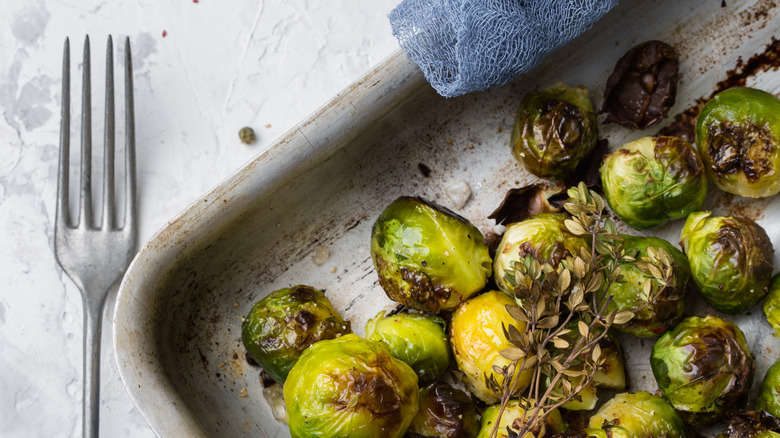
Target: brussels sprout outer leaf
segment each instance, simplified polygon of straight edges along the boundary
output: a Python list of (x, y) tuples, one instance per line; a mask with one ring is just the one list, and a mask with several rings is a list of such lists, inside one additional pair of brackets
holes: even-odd
[(524, 98), (517, 112), (511, 138), (512, 151), (516, 159), (524, 165), (528, 171), (540, 177), (554, 179), (561, 179), (576, 168), (580, 161), (593, 150), (597, 139), (597, 125), (587, 88), (581, 86), (574, 88), (560, 82), (542, 90), (528, 93)]
[(571, 234), (564, 224), (567, 215), (560, 213), (547, 213), (534, 216), (525, 220), (507, 225), (506, 230), (498, 247), (493, 261), (494, 279), (498, 287), (507, 294), (512, 294), (512, 286), (505, 281), (504, 274), (513, 272), (513, 263), (521, 260), (527, 255), (532, 255), (542, 263), (547, 262), (555, 266), (565, 257), (572, 254), (579, 254), (581, 248), (589, 248), (588, 242), (585, 238)]
[(727, 411), (738, 408), (745, 402), (752, 380), (755, 366), (742, 331), (734, 324), (712, 316), (702, 318), (693, 316), (686, 319), (659, 338), (653, 349), (651, 357), (651, 367), (662, 394), (678, 411), (686, 423), (699, 427), (709, 426), (723, 420)]
[(780, 360), (772, 365), (767, 371), (761, 384), (756, 402), (756, 409), (765, 410), (776, 417), (780, 417)]
[(420, 389), (419, 409), (407, 433), (413, 433), (423, 437), (450, 438), (473, 438), (478, 434), (480, 426), (479, 419), (475, 404), (466, 393), (443, 382), (437, 382)]
[[(675, 409), (662, 398), (643, 391), (639, 391), (633, 394), (627, 393), (617, 394), (603, 405), (596, 414), (591, 417), (587, 436), (608, 437), (662, 437), (667, 438), (686, 437), (685, 425)], [(600, 428), (603, 433), (596, 433)]]
[(492, 263), (483, 237), (479, 230), (466, 220), (453, 212), (419, 198), (401, 197), (390, 204), (378, 218), (372, 228), (371, 250), (373, 262), (379, 276), (379, 281), (389, 298), (411, 308), (429, 313), (437, 313), (443, 310), (452, 310), (461, 302), (483, 288), (491, 273)]
[(650, 295), (653, 300), (648, 303), (643, 290), (645, 280), (653, 278), (644, 273), (632, 262), (623, 262), (619, 264), (624, 281), (612, 284), (608, 292), (613, 297), (608, 310), (628, 310), (634, 312), (635, 316), (629, 322), (614, 326), (619, 330), (638, 337), (657, 337), (680, 321), (684, 315), (685, 298), (690, 276), (690, 270), (688, 260), (682, 252), (665, 240), (654, 237), (639, 237), (623, 235), (623, 246), (625, 250), (636, 253), (637, 260), (648, 255), (648, 248), (663, 248), (671, 258), (674, 275), (674, 283), (660, 291), (661, 286), (653, 280)]
[(769, 291), (764, 299), (763, 306), (764, 313), (769, 324), (776, 331), (772, 334), (777, 337), (780, 337), (780, 274), (776, 274), (772, 279), (770, 283)]
[(362, 339), (352, 333), (333, 340), (320, 341), (304, 351), (300, 359), (291, 370), (284, 386), (284, 395), (288, 416), (288, 424), (293, 438), (311, 437), (315, 436), (369, 438), (384, 437), (401, 438), (417, 412), (419, 393), (416, 374), (407, 364), (392, 357), (385, 344)]
[(740, 411), (736, 412), (732, 415), (727, 428), (716, 437), (719, 438), (780, 438), (780, 419), (764, 411), (759, 410), (757, 411)]
[[(506, 306), (515, 304), (513, 300), (499, 291), (489, 291), (464, 302), (453, 313), (450, 325), (450, 341), (458, 369), (464, 373), (463, 379), (473, 395), (489, 404), (498, 402), (501, 394), (488, 388), (485, 382), (485, 376), (493, 376), (499, 384), (503, 384), (503, 377), (493, 370), (493, 365), (503, 367), (511, 362), (502, 356), (499, 351), (512, 346), (504, 335), (503, 328), (513, 324), (521, 333), (526, 329), (526, 324), (516, 320), (506, 311)], [(516, 380), (520, 389), (526, 386), (530, 380), (532, 369), (526, 369)]]
[(751, 88), (732, 88), (720, 92), (703, 107), (699, 114), (696, 127), (696, 143), (709, 176), (720, 189), (730, 193), (753, 198), (772, 196), (780, 191), (780, 149), (777, 144), (780, 137), (780, 99), (769, 93)]
[(437, 316), (403, 313), (385, 317), (384, 312), (380, 312), (377, 316), (368, 322), (366, 328), (366, 338), (373, 341), (381, 341), (386, 343), (394, 357), (405, 362), (413, 368), (417, 374), (421, 385), (427, 385), (437, 379), (447, 368), (449, 364), (449, 344), (445, 333), (446, 323), (442, 318)]
[(326, 339), (332, 339), (351, 332), (349, 321), (344, 321), (321, 291), (308, 286), (298, 286), (277, 290), (254, 304), (248, 315), (242, 324), (242, 341), (250, 356), (278, 383), (284, 383), (287, 375), (304, 350), (316, 342)]
[[(533, 403), (530, 403), (516, 399), (511, 399), (507, 404), (503, 413), (499, 421), (499, 425), (497, 438), (508, 438), (507, 427), (509, 426), (515, 434), (520, 430), (512, 427), (514, 420), (518, 418), (522, 418), (525, 412), (526, 421), (530, 420), (534, 407)], [(556, 409), (551, 411), (545, 420), (534, 430), (529, 431), (521, 438), (539, 438), (552, 436), (566, 431), (566, 426), (559, 411)], [(494, 405), (487, 408), (482, 414), (480, 431), (477, 438), (489, 438), (494, 427), (500, 410), (500, 405)], [(527, 412), (524, 405), (529, 407)]]
[(606, 198), (612, 210), (627, 224), (639, 230), (659, 225), (669, 220), (684, 217), (690, 213), (700, 209), (706, 196), (707, 182), (702, 162), (693, 146), (677, 137), (659, 136), (657, 137), (645, 137), (627, 144), (606, 157), (600, 169), (602, 184)]
[(748, 218), (730, 217), (711, 217), (707, 211), (690, 215), (682, 231), (681, 242), (689, 261), (693, 279), (700, 292), (711, 305), (722, 312), (732, 314), (742, 313), (757, 304), (767, 293), (772, 274), (774, 252), (771, 241), (762, 227)]

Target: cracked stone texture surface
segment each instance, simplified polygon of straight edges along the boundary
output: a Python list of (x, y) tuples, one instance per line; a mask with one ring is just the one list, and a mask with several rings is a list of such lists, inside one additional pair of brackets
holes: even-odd
[[(227, 3), (210, 0), (5, 0), (0, 21), (0, 251), (0, 437), (76, 437), (81, 435), (82, 309), (80, 292), (55, 261), (53, 246), (63, 42), (69, 36), (71, 48), (71, 75), (72, 149), (77, 153), (80, 106), (81, 47), (85, 33), (91, 37), (93, 89), (93, 144), (97, 153), (102, 145), (103, 80), (106, 35), (114, 34), (118, 109), (123, 104), (121, 66), (124, 37), (131, 39), (134, 65), (140, 241), (144, 241), (189, 204), (269, 146), (273, 141), (398, 47), (386, 17), (398, 0), (238, 0)], [(133, 405), (116, 370), (111, 342), (114, 288), (109, 299), (103, 332), (101, 391), (101, 435), (115, 437), (150, 437), (155, 435)], [(254, 128), (258, 140), (250, 146), (240, 143), (237, 132), (245, 125)], [(121, 149), (123, 114), (117, 111), (117, 139)]]

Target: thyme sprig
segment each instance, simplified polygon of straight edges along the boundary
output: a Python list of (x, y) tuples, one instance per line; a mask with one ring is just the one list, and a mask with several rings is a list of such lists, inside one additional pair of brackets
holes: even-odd
[[(513, 288), (515, 305), (507, 305), (507, 311), (518, 323), (504, 327), (504, 334), (512, 346), (501, 351), (501, 355), (511, 362), (505, 366), (492, 368), (502, 379), (490, 375), (485, 379), (488, 387), (501, 394), (501, 404), (491, 437), (497, 436), (501, 416), (511, 398), (524, 393), (520, 399), (524, 412), (507, 431), (509, 436), (524, 436), (528, 432), (541, 432), (546, 426), (546, 418), (552, 411), (574, 400), (581, 400), (580, 393), (592, 384), (594, 376), (607, 359), (602, 354), (600, 343), (612, 325), (628, 323), (643, 306), (632, 311), (609, 309), (613, 296), (606, 293), (612, 284), (622, 281), (621, 264), (633, 263), (649, 277), (642, 287), (642, 300), (650, 304), (675, 282), (671, 258), (663, 248), (649, 248), (645, 257), (638, 260), (636, 252), (626, 251), (615, 224), (606, 214), (604, 199), (581, 183), (568, 191), (569, 198), (563, 205), (569, 217), (563, 222), (571, 234), (589, 240), (590, 245), (554, 264), (539, 261), (530, 254), (513, 263), (512, 269), (504, 273), (504, 278)], [(521, 376), (530, 373), (530, 384), (521, 388)]]

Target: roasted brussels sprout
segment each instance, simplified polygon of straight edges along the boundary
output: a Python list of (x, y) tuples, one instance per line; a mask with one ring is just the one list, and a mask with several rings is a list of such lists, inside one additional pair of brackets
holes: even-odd
[(706, 194), (707, 182), (702, 162), (693, 146), (679, 138), (667, 136), (643, 137), (627, 144), (606, 157), (600, 169), (601, 180), (605, 195), (611, 209), (627, 224), (639, 230), (659, 225), (673, 219), (681, 218), (701, 208)]
[[(487, 403), (497, 403), (501, 394), (487, 386), (485, 379), (492, 377), (501, 385), (504, 378), (493, 370), (493, 366), (503, 367), (511, 362), (500, 355), (500, 351), (512, 346), (504, 335), (504, 328), (513, 325), (521, 332), (525, 329), (525, 324), (512, 318), (506, 309), (507, 305), (516, 304), (510, 297), (498, 291), (490, 291), (463, 302), (454, 312), (450, 325), (450, 340), (458, 368), (464, 373), (464, 381), (475, 396)], [(526, 386), (530, 380), (532, 370), (528, 369), (516, 378), (518, 390)]]
[(751, 384), (755, 366), (743, 333), (736, 325), (713, 316), (701, 317), (692, 316), (685, 319), (661, 337), (654, 346), (651, 357), (651, 367), (662, 394), (678, 411), (685, 422), (697, 427), (709, 426), (725, 420), (726, 411), (738, 408), (745, 402)]
[(443, 382), (437, 382), (420, 389), (419, 408), (418, 413), (414, 418), (408, 431), (423, 437), (436, 438), (473, 438), (477, 436), (480, 426), (475, 404), (466, 393)]
[(332, 339), (351, 332), (350, 323), (341, 317), (321, 291), (308, 286), (298, 286), (277, 290), (254, 304), (242, 325), (242, 341), (251, 358), (257, 362), (272, 379), (283, 384), (289, 371), (306, 348), (321, 340)]
[(410, 308), (430, 313), (453, 309), (460, 303), (484, 287), (491, 273), (491, 260), (483, 237), (479, 230), (465, 219), (446, 209), (419, 198), (401, 197), (389, 205), (377, 219), (372, 228), (371, 247), (372, 258), (382, 287), (390, 298)]
[(780, 274), (776, 274), (771, 280), (768, 294), (764, 297), (763, 307), (764, 313), (769, 324), (775, 331), (774, 336), (780, 337)]
[[(507, 404), (499, 420), (499, 424), (497, 438), (508, 438), (507, 426), (516, 434), (521, 430), (512, 426), (515, 420), (524, 416), (528, 422), (534, 410), (534, 404), (523, 400), (515, 399), (511, 399)], [(557, 409), (550, 412), (546, 419), (536, 428), (526, 433), (522, 438), (536, 438), (549, 437), (566, 431), (566, 426), (559, 411)], [(482, 414), (480, 431), (477, 438), (489, 438), (494, 427), (500, 410), (500, 405), (493, 405), (486, 409)]]
[(696, 127), (696, 144), (709, 176), (720, 189), (733, 194), (755, 198), (772, 196), (780, 191), (780, 144), (780, 99), (769, 93), (751, 88), (732, 88), (721, 92), (705, 104), (699, 114)]
[(690, 276), (689, 262), (682, 252), (665, 240), (654, 237), (638, 237), (623, 235), (623, 246), (625, 250), (636, 253), (637, 261), (648, 255), (648, 248), (661, 248), (670, 256), (674, 275), (674, 283), (661, 290), (657, 282), (653, 281), (649, 295), (649, 303), (643, 288), (646, 280), (654, 278), (644, 273), (634, 262), (619, 262), (623, 281), (612, 284), (607, 292), (613, 296), (608, 310), (626, 310), (635, 312), (635, 317), (626, 323), (614, 326), (619, 330), (638, 337), (657, 337), (680, 321), (683, 317), (686, 291)]
[(780, 438), (780, 419), (764, 411), (741, 411), (733, 414), (725, 431), (718, 435), (717, 438)]
[(731, 314), (741, 313), (751, 308), (767, 294), (772, 275), (774, 251), (770, 240), (763, 228), (749, 218), (729, 217), (711, 217), (711, 212), (698, 212), (690, 214), (686, 221), (681, 234), (681, 243), (688, 258), (692, 276), (698, 288), (707, 301), (719, 311)]
[(381, 341), (387, 344), (392, 355), (410, 365), (417, 374), (421, 385), (426, 385), (437, 379), (447, 368), (449, 364), (449, 347), (447, 337), (445, 333), (446, 323), (442, 318), (437, 316), (405, 313), (385, 317), (385, 312), (380, 312), (376, 317), (368, 321), (366, 328), (366, 338), (373, 341)]
[(780, 360), (778, 360), (768, 369), (761, 384), (756, 402), (755, 409), (765, 410), (776, 417), (780, 417)]
[(363, 339), (353, 334), (348, 334), (336, 339), (321, 341), (306, 349), (290, 372), (284, 387), (284, 396), (290, 431), (293, 437), (313, 437), (317, 436), (373, 438), (380, 437), (402, 437), (417, 412), (419, 392), (417, 384), (417, 376), (407, 364), (392, 357), (385, 344)]
[(524, 98), (517, 112), (511, 137), (512, 152), (517, 160), (523, 164), (528, 171), (537, 176), (552, 179), (561, 179), (576, 168), (580, 161), (592, 151), (597, 141), (597, 123), (589, 97), (588, 89), (583, 86), (573, 88), (559, 81), (545, 89), (528, 93)]
[(615, 122), (634, 129), (645, 129), (661, 121), (675, 102), (677, 88), (679, 59), (674, 48), (663, 42), (655, 40), (643, 43), (632, 48), (617, 63), (615, 69), (607, 81), (602, 112), (608, 113), (605, 123)]
[(586, 436), (590, 437), (637, 438), (664, 438), (687, 437), (684, 423), (674, 408), (667, 403), (664, 399), (644, 391), (639, 391), (635, 393), (624, 393), (618, 394), (604, 404), (595, 415), (590, 418)]
[(564, 222), (568, 215), (561, 213), (547, 213), (534, 216), (525, 220), (507, 225), (506, 230), (496, 251), (493, 264), (494, 272), (494, 279), (499, 288), (506, 293), (512, 294), (512, 286), (507, 284), (504, 278), (505, 272), (513, 272), (514, 262), (523, 260), (526, 255), (531, 255), (541, 262), (547, 262), (554, 266), (567, 256), (579, 254), (581, 248), (589, 248), (588, 240), (568, 232)]

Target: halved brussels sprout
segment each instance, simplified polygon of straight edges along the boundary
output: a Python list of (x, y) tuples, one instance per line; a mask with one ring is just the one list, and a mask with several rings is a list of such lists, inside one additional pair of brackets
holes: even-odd
[(284, 396), (288, 417), (288, 423), (292, 437), (313, 437), (317, 436), (367, 438), (388, 437), (401, 438), (417, 412), (419, 393), (416, 374), (406, 363), (392, 357), (385, 344), (363, 339), (351, 333), (336, 339), (320, 341), (306, 349), (290, 372), (284, 387)]
[(756, 411), (740, 411), (733, 414), (725, 431), (719, 434), (716, 438), (780, 438), (780, 419), (762, 410)]
[(764, 297), (763, 307), (764, 313), (769, 324), (775, 331), (774, 336), (780, 337), (780, 274), (776, 274), (771, 280), (768, 294)]
[(618, 394), (604, 404), (595, 415), (590, 418), (586, 436), (590, 437), (633, 438), (664, 438), (687, 437), (684, 423), (674, 408), (667, 403), (664, 399), (644, 391), (639, 391), (635, 393), (624, 393)]
[(765, 410), (776, 417), (780, 417), (780, 360), (778, 360), (768, 369), (761, 384), (756, 402), (756, 409)]
[(612, 283), (607, 293), (613, 296), (608, 310), (626, 310), (635, 312), (635, 316), (626, 323), (613, 326), (619, 330), (638, 337), (657, 337), (681, 321), (684, 313), (686, 291), (690, 277), (690, 270), (687, 258), (681, 251), (663, 239), (652, 237), (639, 237), (623, 235), (623, 248), (631, 253), (635, 252), (637, 261), (648, 255), (648, 248), (662, 248), (670, 256), (674, 273), (674, 283), (661, 290), (657, 282), (652, 281), (649, 296), (652, 300), (648, 303), (643, 287), (646, 281), (653, 278), (640, 270), (634, 262), (623, 262), (619, 264), (623, 278), (623, 282)]
[(366, 338), (373, 341), (381, 341), (387, 344), (392, 355), (410, 365), (418, 375), (420, 385), (426, 385), (437, 379), (447, 368), (449, 364), (449, 347), (447, 337), (445, 333), (446, 323), (441, 317), (429, 315), (402, 313), (386, 317), (384, 310), (366, 324)]
[(570, 255), (578, 255), (581, 248), (589, 248), (588, 241), (582, 237), (576, 236), (569, 232), (564, 223), (568, 215), (561, 213), (546, 213), (537, 215), (519, 222), (508, 224), (505, 232), (495, 254), (493, 263), (494, 273), (494, 279), (498, 287), (507, 294), (513, 294), (512, 286), (507, 284), (504, 278), (505, 273), (513, 271), (514, 262), (523, 260), (526, 255), (531, 255), (542, 263), (547, 262), (556, 267), (561, 260)]
[(512, 151), (516, 159), (523, 164), (528, 171), (537, 176), (552, 179), (561, 179), (575, 169), (581, 160), (593, 150), (597, 140), (597, 122), (589, 97), (588, 89), (583, 86), (573, 88), (560, 81), (542, 90), (528, 93), (524, 98), (516, 115), (511, 138)]
[(651, 367), (662, 394), (677, 410), (685, 422), (697, 427), (708, 426), (723, 421), (726, 412), (740, 407), (745, 403), (752, 380), (755, 367), (743, 333), (736, 325), (713, 316), (702, 318), (694, 316), (687, 318), (665, 334), (656, 342), (651, 355)]
[(242, 341), (249, 354), (264, 370), (272, 378), (279, 383), (284, 383), (288, 373), (305, 349), (316, 342), (327, 339), (332, 339), (351, 332), (350, 323), (343, 320), (322, 291), (306, 286), (299, 285), (288, 288), (284, 288), (273, 292), (253, 305), (242, 325)]
[(408, 433), (416, 434), (422, 437), (437, 438), (475, 438), (479, 431), (480, 425), (475, 404), (466, 393), (443, 382), (437, 382), (420, 389), (419, 409), (409, 428)]
[[(506, 305), (515, 305), (513, 299), (498, 291), (490, 291), (463, 302), (454, 312), (450, 325), (450, 341), (458, 368), (464, 373), (464, 381), (474, 395), (487, 403), (496, 403), (500, 398), (500, 393), (493, 390), (486, 384), (485, 379), (492, 376), (499, 384), (503, 384), (503, 377), (492, 369), (494, 365), (500, 367), (507, 366), (511, 362), (500, 355), (500, 351), (512, 346), (504, 335), (504, 328), (513, 325), (522, 333), (526, 327), (525, 323), (513, 319), (506, 309)], [(516, 378), (517, 390), (524, 388), (530, 381), (532, 369), (528, 369)]]
[(673, 219), (681, 218), (701, 208), (706, 194), (707, 182), (702, 162), (693, 146), (679, 138), (667, 136), (643, 137), (627, 144), (606, 157), (600, 169), (601, 180), (605, 195), (611, 209), (627, 224), (639, 230), (659, 225)]
[(719, 311), (731, 314), (738, 314), (751, 308), (766, 295), (771, 280), (774, 254), (772, 243), (763, 228), (751, 219), (736, 217), (711, 217), (711, 212), (699, 212), (690, 214), (682, 230), (681, 243), (688, 258), (692, 276), (698, 288), (707, 301)]
[(709, 176), (720, 189), (733, 194), (755, 198), (772, 196), (780, 191), (780, 105), (780, 99), (769, 93), (751, 88), (733, 88), (722, 91), (704, 105), (699, 114), (696, 129), (696, 143)]
[[(526, 421), (529, 421), (535, 407), (534, 403), (512, 398), (508, 402), (499, 420), (499, 424), (497, 438), (508, 438), (507, 426), (517, 436), (520, 430), (519, 428), (515, 428), (513, 424), (515, 420), (521, 418), (525, 415)], [(552, 411), (538, 427), (524, 434), (521, 438), (535, 438), (550, 437), (556, 434), (566, 432), (566, 425), (559, 411), (556, 409)], [(477, 438), (489, 438), (494, 427), (500, 410), (500, 405), (494, 405), (487, 408), (482, 414), (480, 431)]]
[(411, 308), (429, 313), (437, 313), (443, 310), (452, 310), (460, 303), (484, 287), (491, 273), (491, 260), (483, 237), (479, 230), (465, 219), (445, 208), (419, 198), (401, 197), (389, 205), (378, 218), (372, 228), (371, 248), (372, 258), (379, 277), (380, 284), (391, 299)]

